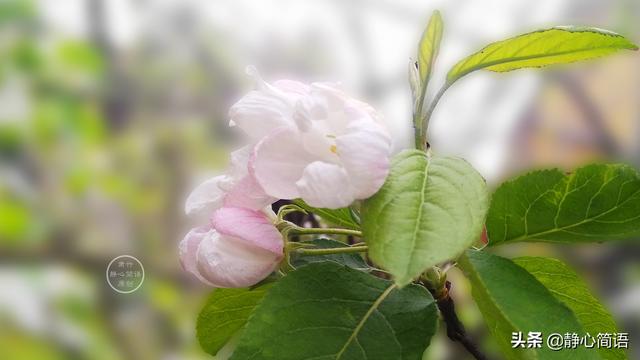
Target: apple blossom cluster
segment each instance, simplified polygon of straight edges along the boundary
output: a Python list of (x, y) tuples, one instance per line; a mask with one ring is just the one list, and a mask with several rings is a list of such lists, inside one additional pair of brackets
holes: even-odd
[(215, 287), (244, 287), (256, 284), (274, 271), (282, 260), (285, 241), (273, 223), (275, 216), (270, 205), (278, 199), (302, 199), (311, 206), (325, 208), (340, 208), (349, 206), (353, 201), (370, 197), (381, 188), (389, 171), (389, 160), (391, 153), (391, 138), (375, 110), (367, 104), (347, 96), (335, 84), (323, 83), (304, 84), (296, 81), (282, 80), (270, 84), (262, 80), (254, 68), (249, 67), (246, 72), (255, 79), (256, 87), (230, 108), (230, 126), (240, 128), (248, 137), (247, 145), (231, 153), (231, 165), (228, 172), (205, 181), (194, 189), (185, 202), (186, 214), (208, 218), (208, 224), (192, 229), (180, 243), (180, 258), (183, 268), (205, 283)]

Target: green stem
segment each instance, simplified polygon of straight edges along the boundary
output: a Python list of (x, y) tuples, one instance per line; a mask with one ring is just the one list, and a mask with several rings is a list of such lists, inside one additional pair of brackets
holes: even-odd
[(312, 249), (300, 248), (295, 250), (295, 252), (301, 255), (308, 256), (316, 256), (336, 254), (351, 253), (364, 252), (368, 250), (368, 246), (365, 245), (361, 246), (356, 246), (335, 248), (319, 249)]
[(298, 235), (317, 234), (331, 234), (353, 236), (358, 237), (362, 237), (362, 232), (360, 231), (347, 229), (333, 228), (311, 228), (295, 227), (290, 230), (290, 234)]
[(423, 126), (425, 125), (423, 119), (424, 119), (422, 115), (424, 104), (426, 92), (426, 87), (423, 87), (421, 90), (415, 111), (414, 116), (413, 122), (414, 126), (415, 146), (418, 149), (422, 149), (422, 145), (426, 143), (423, 137)]
[(422, 120), (417, 120), (414, 124), (414, 136), (415, 148), (421, 150), (425, 150), (425, 146), (426, 142), (424, 137), (423, 137)]
[(421, 119), (420, 124), (418, 128), (419, 132), (416, 136), (416, 141), (420, 141), (416, 145), (417, 148), (426, 151), (427, 147), (427, 137), (426, 135), (431, 116), (435, 109), (435, 108), (439, 101), (451, 84), (448, 81), (438, 92), (434, 97), (424, 115)]

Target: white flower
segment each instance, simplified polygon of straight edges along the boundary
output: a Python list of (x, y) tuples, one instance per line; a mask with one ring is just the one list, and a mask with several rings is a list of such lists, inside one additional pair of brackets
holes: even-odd
[(287, 199), (301, 198), (314, 207), (337, 208), (348, 206), (355, 200), (367, 198), (376, 193), (384, 182), (389, 170), (389, 159), (391, 152), (391, 139), (384, 125), (380, 122), (374, 109), (367, 104), (349, 97), (333, 85), (324, 83), (315, 83), (308, 85), (288, 80), (277, 81), (272, 85), (265, 83), (251, 67), (248, 71), (256, 78), (259, 87), (241, 99), (230, 110), (231, 125), (239, 127), (257, 143), (249, 163), (250, 171), (266, 194), (276, 198)]
[(237, 125), (249, 136), (251, 144), (231, 153), (231, 168), (228, 173), (214, 177), (197, 186), (188, 197), (185, 206), (185, 213), (211, 216), (211, 224), (192, 229), (180, 243), (180, 258), (183, 267), (205, 283), (218, 287), (244, 287), (256, 284), (276, 269), (283, 256), (283, 238), (268, 216), (274, 215), (268, 206), (278, 199), (302, 198), (309, 204), (316, 207), (337, 208), (349, 206), (354, 200), (367, 198), (377, 192), (388, 174), (391, 140), (385, 128), (379, 121), (376, 113), (369, 105), (348, 97), (333, 85), (318, 83), (307, 85), (293, 81), (283, 80), (270, 85), (261, 80), (254, 71), (259, 86), (230, 109), (231, 125)]

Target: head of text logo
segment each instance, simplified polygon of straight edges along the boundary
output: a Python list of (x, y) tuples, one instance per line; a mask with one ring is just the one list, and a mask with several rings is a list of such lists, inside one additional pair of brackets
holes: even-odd
[(511, 337), (511, 344), (512, 348), (541, 348), (545, 346), (554, 351), (558, 351), (566, 349), (576, 349), (580, 347), (602, 349), (627, 349), (629, 345), (629, 336), (627, 332), (613, 333), (599, 333), (592, 335), (588, 332), (583, 334), (573, 333), (552, 333), (548, 335), (538, 331), (530, 331), (525, 335), (521, 332), (512, 332)]
[(142, 263), (135, 257), (128, 255), (120, 255), (112, 260), (108, 265), (106, 271), (106, 276), (107, 282), (112, 289), (119, 293), (125, 294), (133, 292), (140, 288), (144, 280), (144, 269)]

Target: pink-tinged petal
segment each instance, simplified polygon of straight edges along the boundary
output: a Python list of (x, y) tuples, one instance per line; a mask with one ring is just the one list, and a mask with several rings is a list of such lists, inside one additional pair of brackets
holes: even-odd
[(392, 147), (390, 137), (383, 127), (372, 121), (361, 120), (351, 123), (347, 128), (346, 134), (336, 137), (337, 153), (355, 191), (355, 199), (365, 199), (376, 193), (384, 183), (389, 171), (390, 156)]
[(252, 162), (253, 172), (258, 182), (268, 195), (281, 199), (292, 199), (300, 197), (295, 184), (301, 177), (305, 167), (311, 162), (315, 160), (314, 156), (305, 151), (299, 134), (297, 130), (284, 128), (274, 132), (265, 138), (256, 146), (255, 153), (255, 158)]
[(246, 208), (254, 210), (259, 210), (275, 202), (277, 199), (266, 194), (260, 185), (256, 180), (252, 174), (248, 173), (230, 189), (225, 198), (223, 203), (225, 207), (235, 207)]
[(191, 215), (204, 212), (210, 212), (222, 206), (223, 200), (226, 192), (219, 186), (229, 180), (227, 176), (223, 175), (220, 175), (207, 180), (196, 187), (187, 198), (185, 204), (185, 212), (187, 215)]
[(264, 279), (276, 269), (281, 259), (281, 255), (277, 255), (273, 253), (236, 238), (222, 235), (214, 231), (203, 240), (198, 248), (197, 255), (197, 269), (200, 275), (215, 287), (230, 288), (235, 288), (252, 286)]
[(305, 169), (302, 177), (296, 184), (303, 200), (311, 206), (325, 208), (340, 208), (348, 206), (354, 201), (353, 190), (349, 183), (348, 175), (344, 169), (337, 165), (318, 161), (312, 163)]
[(222, 235), (236, 238), (252, 246), (263, 249), (279, 256), (283, 255), (283, 240), (282, 236), (267, 216), (263, 212), (244, 208), (225, 207), (216, 211), (212, 216), (211, 221), (214, 228)]
[(201, 276), (197, 268), (197, 252), (198, 248), (209, 232), (215, 231), (209, 227), (199, 227), (191, 230), (179, 244), (179, 255), (180, 263), (184, 270), (189, 272), (205, 284), (212, 285), (211, 283)]

